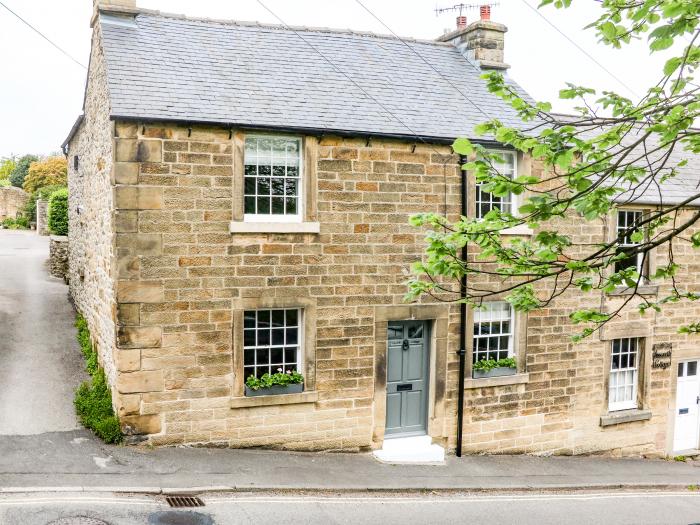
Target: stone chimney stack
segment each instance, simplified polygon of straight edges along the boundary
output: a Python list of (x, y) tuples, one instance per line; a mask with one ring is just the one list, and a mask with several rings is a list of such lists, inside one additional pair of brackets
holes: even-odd
[(463, 27), (459, 27), (455, 30), (441, 36), (437, 40), (443, 42), (449, 42), (456, 46), (465, 56), (478, 62), (482, 69), (507, 70), (510, 66), (504, 62), (504, 36), (507, 31), (507, 26), (490, 20), (490, 6), (482, 5), (480, 9), (480, 20)]
[(91, 26), (92, 28), (100, 12), (109, 12), (117, 14), (121, 13), (128, 14), (133, 14), (137, 7), (136, 4), (136, 0), (93, 0), (93, 12), (91, 20)]

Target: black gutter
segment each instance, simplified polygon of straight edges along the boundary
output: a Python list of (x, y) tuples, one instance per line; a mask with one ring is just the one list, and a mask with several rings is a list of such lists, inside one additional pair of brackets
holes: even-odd
[[(457, 351), (459, 358), (458, 398), (457, 415), (457, 431), (456, 456), (461, 458), (462, 452), (464, 408), (464, 385), (465, 379), (466, 355), (467, 305), (463, 301), (460, 305), (460, 324), (459, 347)], [(467, 171), (463, 166), (468, 161), (464, 155), (460, 155), (459, 160), (460, 164), (461, 184), (461, 215), (468, 218), (468, 200)], [(460, 298), (464, 299), (466, 295), (467, 277), (465, 273), (460, 280)], [(468, 252), (467, 243), (461, 248), (461, 257), (463, 261), (467, 262)]]
[[(325, 135), (332, 136), (339, 136), (355, 138), (364, 137), (370, 137), (392, 139), (414, 142), (424, 142), (430, 144), (452, 145), (456, 137), (432, 136), (426, 136), (411, 134), (388, 133), (359, 130), (320, 128), (298, 126), (245, 124), (230, 122), (153, 117), (142, 117), (111, 115), (110, 120), (119, 120), (128, 122), (153, 123), (161, 122), (189, 126), (213, 126), (236, 130), (248, 131), (273, 131), (321, 136)], [(499, 144), (494, 140), (469, 139), (473, 142), (487, 146), (493, 146)], [(458, 136), (467, 136), (466, 133)]]

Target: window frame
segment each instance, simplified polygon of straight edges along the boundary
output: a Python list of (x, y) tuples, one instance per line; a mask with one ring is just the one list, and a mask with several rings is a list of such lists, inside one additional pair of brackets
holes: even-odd
[[(513, 160), (512, 179), (518, 176), (518, 155), (516, 151), (505, 149), (493, 149), (489, 148), (487, 151), (493, 154), (511, 156)], [(474, 217), (480, 220), (485, 217), (481, 213), (481, 209), (479, 197), (481, 192), (480, 187), (481, 185), (474, 180), (474, 196), (473, 200), (474, 204)], [(502, 212), (506, 211), (512, 215), (517, 217), (518, 203), (518, 196), (513, 193), (509, 193), (509, 201), (508, 210), (501, 210)], [(488, 211), (493, 210), (493, 204), (492, 204)], [(489, 192), (482, 192), (491, 195)], [(494, 197), (497, 198), (502, 199), (502, 197)]]
[[(302, 311), (301, 347), (303, 344), (302, 367), (299, 371), (304, 375), (304, 393), (316, 392), (316, 333), (317, 299), (310, 297), (281, 297), (259, 296), (247, 298), (237, 298), (232, 301), (232, 325), (232, 382), (231, 397), (239, 400), (245, 398), (244, 355), (244, 311), (249, 310), (260, 310), (289, 309), (296, 308)], [(258, 402), (265, 404), (277, 404), (272, 398), (277, 398), (281, 396), (263, 396), (258, 398)], [(285, 394), (282, 398), (286, 398)]]
[[(624, 410), (632, 410), (640, 408), (640, 384), (643, 358), (642, 354), (644, 350), (644, 337), (620, 337), (609, 340), (609, 350), (610, 364), (608, 368), (607, 390), (608, 412), (614, 412)], [(634, 369), (628, 366), (624, 368), (614, 368), (613, 352), (617, 341), (621, 346), (623, 340), (634, 341), (635, 347), (634, 353), (635, 357), (635, 364)], [(630, 371), (633, 372), (632, 394), (631, 399), (625, 399), (622, 401), (613, 401), (612, 392), (613, 388), (619, 388), (619, 383), (613, 384), (613, 374), (620, 375)], [(627, 355), (631, 354), (628, 349)]]
[[(511, 304), (506, 301), (491, 301), (483, 303), (485, 305), (504, 304), (508, 306), (510, 327), (508, 343), (507, 357), (516, 359), (518, 362), (518, 316)], [(495, 336), (490, 335), (474, 334), (477, 322), (494, 322), (492, 321), (477, 321), (477, 315), (486, 311), (474, 309), (472, 317), (471, 357), (470, 362), (472, 365), (482, 359), (476, 359), (479, 353), (476, 348), (478, 339), (487, 339)], [(491, 351), (487, 348), (485, 359), (489, 359), (489, 354)], [(504, 334), (500, 334), (496, 337), (502, 337)], [(502, 352), (501, 349), (496, 352)]]
[[(235, 196), (241, 201), (243, 213), (243, 222), (250, 223), (301, 223), (305, 221), (306, 199), (305, 162), (305, 142), (302, 136), (296, 135), (257, 133), (247, 133), (242, 138), (242, 168), (243, 172), (241, 176), (243, 183), (241, 193)], [(297, 210), (296, 214), (255, 214), (245, 213), (245, 197), (246, 199), (245, 184), (246, 150), (245, 143), (248, 138), (258, 139), (263, 138), (273, 139), (277, 138), (292, 139), (297, 141), (298, 145), (298, 167)]]
[[(643, 252), (636, 255), (637, 259), (635, 265), (637, 272), (640, 276), (640, 285), (647, 283), (649, 281), (651, 262), (650, 264), (651, 255), (651, 251), (648, 251), (645, 258)], [(615, 226), (613, 232), (613, 240), (617, 239), (621, 233), (620, 228), (620, 214), (625, 213), (631, 213), (640, 214), (640, 218), (643, 219), (647, 210), (636, 208), (616, 208), (615, 215)], [(618, 246), (621, 249), (638, 246), (642, 243), (633, 243), (619, 243)], [(618, 272), (618, 264), (624, 261), (620, 260), (615, 262), (613, 269), (614, 272)], [(647, 242), (646, 233), (642, 242)]]
[[(305, 341), (304, 334), (304, 308), (298, 307), (264, 307), (247, 309), (243, 311), (243, 320), (244, 318), (243, 331), (244, 336), (243, 343), (243, 356), (242, 360), (243, 368), (243, 380), (245, 381), (249, 376), (245, 370), (250, 367), (246, 365), (245, 356), (246, 350), (253, 350), (256, 355), (254, 368), (258, 369), (257, 360), (257, 352), (262, 349), (267, 349), (271, 352), (274, 347), (282, 347), (283, 355), (286, 347), (291, 346), (296, 346), (296, 371), (305, 376), (304, 345)], [(246, 346), (245, 341), (245, 332), (250, 329), (245, 327), (245, 314), (249, 312), (256, 312), (256, 324), (257, 322), (257, 312), (264, 311), (280, 310), (286, 311), (295, 310), (297, 313), (296, 327), (297, 331), (297, 343), (294, 345), (282, 344), (284, 345), (273, 345), (271, 337), (268, 345), (258, 345), (258, 344)], [(273, 374), (279, 371), (271, 367), (276, 366), (270, 362), (265, 367), (269, 367), (269, 373)], [(253, 329), (256, 333), (263, 329), (256, 325)], [(291, 370), (283, 366), (283, 372)], [(284, 329), (286, 330), (286, 313), (285, 316), (285, 325)], [(272, 325), (268, 329), (273, 330)], [(286, 361), (284, 355), (282, 361)]]

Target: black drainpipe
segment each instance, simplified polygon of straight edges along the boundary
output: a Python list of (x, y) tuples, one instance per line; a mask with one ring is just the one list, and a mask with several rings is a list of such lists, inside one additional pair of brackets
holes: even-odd
[[(461, 458), (462, 452), (463, 429), (464, 407), (464, 391), (466, 351), (466, 338), (467, 306), (463, 301), (460, 305), (460, 325), (459, 348), (457, 352), (459, 359), (458, 408), (457, 409), (457, 433), (456, 456)], [(460, 155), (459, 160), (460, 164), (461, 182), (461, 215), (468, 218), (467, 170), (462, 167), (468, 161), (464, 155)], [(461, 298), (464, 298), (466, 294), (467, 278), (465, 273), (460, 280), (460, 290)], [(461, 259), (466, 262), (468, 254), (467, 243), (461, 248)]]

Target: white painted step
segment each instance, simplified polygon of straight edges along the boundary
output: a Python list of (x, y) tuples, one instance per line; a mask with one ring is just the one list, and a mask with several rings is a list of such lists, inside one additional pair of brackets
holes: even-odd
[(433, 444), (430, 435), (396, 438), (385, 438), (382, 449), (374, 451), (375, 458), (385, 463), (408, 464), (444, 464), (445, 452), (444, 448), (437, 444)]

